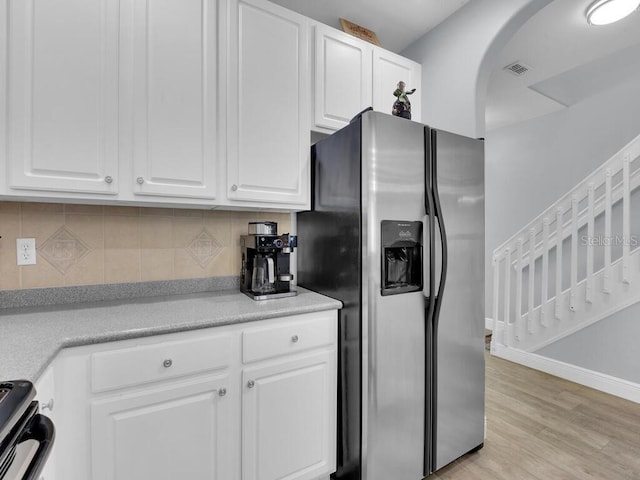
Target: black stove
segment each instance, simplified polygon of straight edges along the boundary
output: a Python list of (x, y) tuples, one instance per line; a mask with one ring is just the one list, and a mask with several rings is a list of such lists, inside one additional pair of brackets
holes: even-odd
[(38, 413), (38, 402), (33, 400), (36, 392), (31, 382), (23, 380), (0, 382), (0, 480), (36, 480), (45, 463), (51, 449), (55, 436), (55, 429), (50, 419)]

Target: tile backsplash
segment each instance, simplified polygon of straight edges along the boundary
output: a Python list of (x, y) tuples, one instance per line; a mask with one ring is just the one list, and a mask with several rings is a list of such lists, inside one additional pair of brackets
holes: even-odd
[[(240, 255), (239, 236), (247, 233), (247, 222), (269, 220), (278, 222), (279, 233), (289, 232), (291, 228), (291, 215), (286, 213), (272, 213), (137, 207), (124, 207), (38, 203), (0, 202), (0, 289), (7, 290), (79, 285), (132, 282), (240, 275)], [(37, 265), (16, 266), (16, 238), (36, 238)]]

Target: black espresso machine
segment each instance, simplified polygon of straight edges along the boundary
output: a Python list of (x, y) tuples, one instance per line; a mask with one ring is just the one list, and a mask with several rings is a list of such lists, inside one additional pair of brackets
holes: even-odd
[(297, 245), (297, 236), (288, 234), (277, 235), (277, 222), (250, 222), (248, 226), (248, 235), (241, 236), (240, 242), (242, 255), (241, 280), (241, 291), (255, 300), (261, 300), (293, 296), (297, 295), (297, 291), (290, 286), (294, 276), (290, 273), (290, 255)]

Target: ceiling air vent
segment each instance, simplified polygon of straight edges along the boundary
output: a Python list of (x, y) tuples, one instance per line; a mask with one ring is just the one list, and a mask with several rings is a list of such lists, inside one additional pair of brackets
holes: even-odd
[(515, 62), (513, 63), (508, 65), (503, 69), (505, 70), (512, 74), (517, 76), (521, 76), (531, 69), (530, 68), (530, 67), (520, 62)]

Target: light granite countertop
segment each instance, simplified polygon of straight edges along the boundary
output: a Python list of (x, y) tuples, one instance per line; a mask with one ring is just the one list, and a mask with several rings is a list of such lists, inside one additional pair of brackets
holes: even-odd
[(341, 302), (298, 287), (298, 296), (260, 301), (255, 301), (236, 290), (74, 304), (43, 307), (25, 307), (0, 310), (0, 380), (26, 379), (35, 382), (61, 348), (106, 342), (210, 327), (341, 308)]

